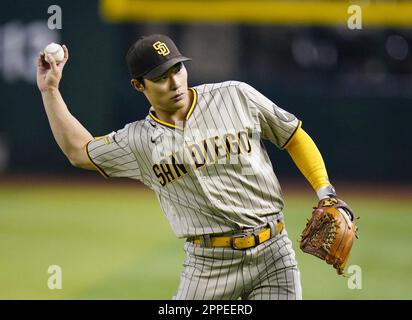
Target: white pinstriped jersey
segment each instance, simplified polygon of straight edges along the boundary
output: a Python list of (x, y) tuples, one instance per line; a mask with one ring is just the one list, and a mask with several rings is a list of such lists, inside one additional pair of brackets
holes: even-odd
[(153, 108), (145, 119), (128, 124), (122, 129), (91, 141), (86, 147), (89, 158), (105, 177), (127, 177), (141, 181), (155, 191), (161, 206), (175, 234), (179, 237), (235, 232), (247, 228), (255, 228), (263, 225), (275, 214), (283, 209), (282, 192), (261, 138), (268, 139), (279, 148), (283, 148), (300, 125), (300, 121), (293, 115), (282, 109), (249, 85), (234, 81), (212, 84), (205, 84), (192, 88), (195, 98), (186, 119), (185, 123), (178, 128), (157, 119)]

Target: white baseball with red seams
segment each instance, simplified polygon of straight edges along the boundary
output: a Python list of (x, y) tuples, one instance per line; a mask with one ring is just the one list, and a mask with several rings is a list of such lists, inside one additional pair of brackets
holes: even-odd
[(57, 63), (61, 62), (64, 58), (64, 52), (63, 47), (58, 44), (53, 42), (46, 46), (46, 47), (44, 51), (45, 55), (45, 59), (47, 63), (48, 61), (47, 55), (49, 54), (52, 55)]

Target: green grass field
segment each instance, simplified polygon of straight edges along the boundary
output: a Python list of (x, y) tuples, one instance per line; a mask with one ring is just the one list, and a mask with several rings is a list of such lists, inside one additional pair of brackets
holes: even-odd
[[(184, 257), (182, 247), (184, 240), (175, 238), (152, 192), (143, 188), (105, 184), (101, 186), (64, 185), (42, 184), (23, 185), (0, 184), (0, 299), (171, 299), (177, 287)], [(305, 195), (294, 192), (286, 196), (285, 216), (287, 229), (294, 245), (301, 272), (304, 299), (412, 299), (412, 243), (411, 239), (412, 213), (409, 199), (405, 197), (392, 198), (356, 196), (345, 198), (361, 218), (359, 222), (360, 239), (355, 243), (349, 263), (362, 268), (362, 289), (348, 289), (348, 279), (337, 276), (332, 267), (314, 257), (303, 253), (298, 249), (297, 240), (315, 200), (313, 193)], [(49, 277), (48, 270), (49, 265), (59, 265), (62, 271), (62, 290), (50, 290), (47, 285)]]

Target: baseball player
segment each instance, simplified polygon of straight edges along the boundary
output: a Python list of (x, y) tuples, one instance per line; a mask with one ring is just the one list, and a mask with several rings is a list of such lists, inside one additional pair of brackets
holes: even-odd
[(70, 113), (58, 89), (63, 69), (69, 57), (68, 50), (64, 45), (65, 59), (59, 64), (50, 56), (50, 64), (46, 63), (43, 54), (38, 55), (37, 82), (54, 137), (71, 164), (80, 168), (99, 171), (104, 177), (126, 177), (141, 181), (155, 192), (164, 213), (177, 237), (187, 239), (184, 246), (186, 257), (175, 299), (302, 299), (300, 276), (291, 242), (285, 229), (282, 192), (262, 140), (267, 139), (280, 149), (285, 149), (321, 199), (336, 195), (329, 181), (323, 160), (315, 144), (301, 126), (301, 121), (290, 113), (282, 109), (251, 86), (243, 82), (231, 81), (188, 87), (187, 80), (188, 74), (183, 62), (191, 60), (181, 54), (172, 40), (164, 35), (151, 35), (138, 39), (127, 52), (126, 59), (131, 76), (131, 85), (137, 91), (145, 95), (150, 105), (147, 118), (127, 124), (124, 128), (101, 137), (93, 137)]

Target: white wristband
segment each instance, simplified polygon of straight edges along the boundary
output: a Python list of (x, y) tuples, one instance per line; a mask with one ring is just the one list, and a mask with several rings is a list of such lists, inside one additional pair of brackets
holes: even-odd
[(321, 200), (327, 198), (336, 196), (336, 192), (333, 186), (331, 185), (327, 186), (325, 186), (320, 188), (317, 192), (317, 195), (320, 201)]

